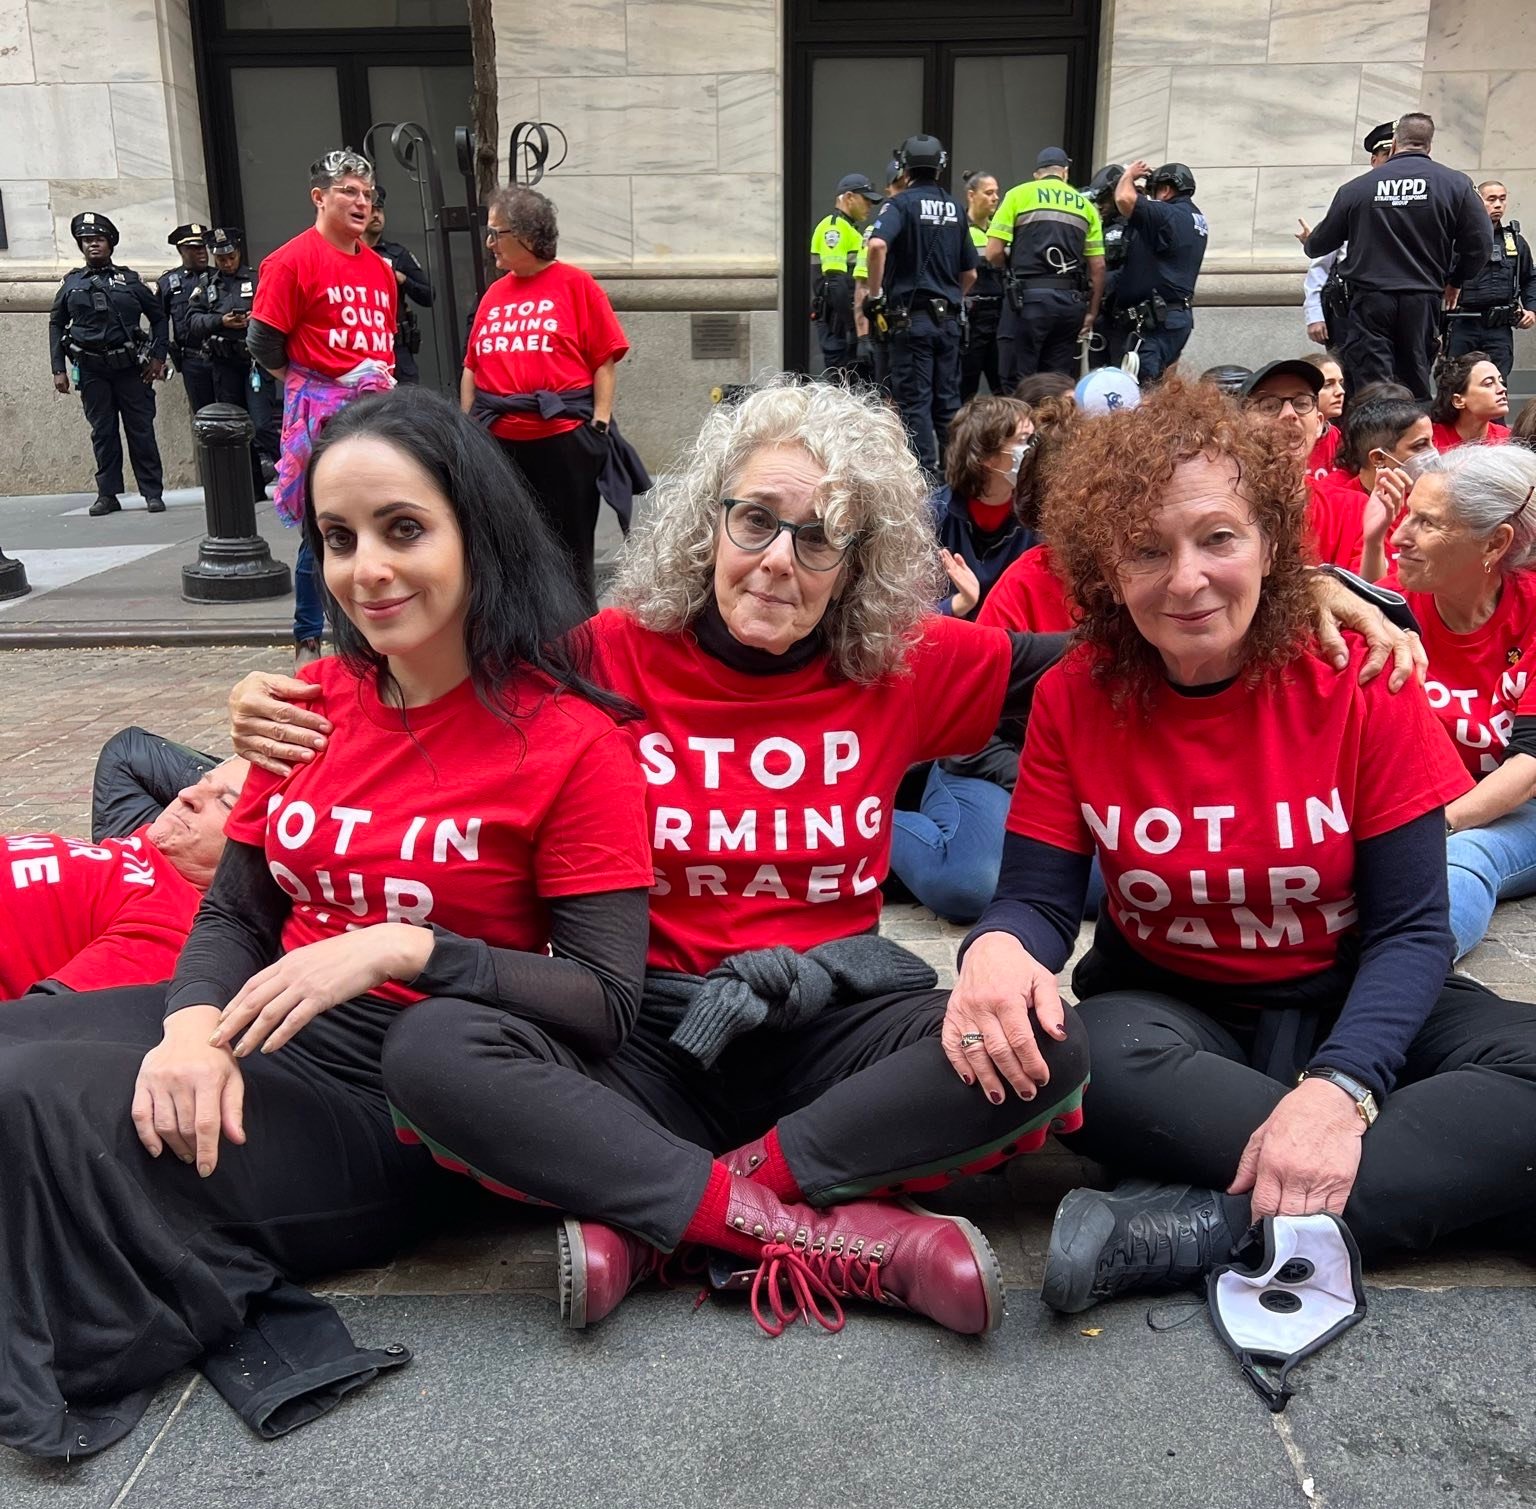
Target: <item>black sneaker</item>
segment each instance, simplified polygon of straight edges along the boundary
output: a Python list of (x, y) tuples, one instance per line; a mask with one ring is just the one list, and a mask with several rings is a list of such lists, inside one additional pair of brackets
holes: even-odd
[(164, 513), (166, 506), (162, 496), (154, 496), (146, 498), (146, 508), (149, 513)]
[(1241, 1233), (1230, 1230), (1221, 1193), (1211, 1189), (1128, 1180), (1109, 1193), (1088, 1189), (1071, 1190), (1057, 1209), (1050, 1238), (1041, 1297), (1046, 1306), (1063, 1313), (1078, 1313), (1102, 1300), (1126, 1293), (1170, 1291), (1202, 1281), (1210, 1268), (1228, 1259)]
[(88, 516), (93, 517), (101, 517), (121, 510), (121, 505), (116, 496), (102, 494), (97, 496), (88, 509)]

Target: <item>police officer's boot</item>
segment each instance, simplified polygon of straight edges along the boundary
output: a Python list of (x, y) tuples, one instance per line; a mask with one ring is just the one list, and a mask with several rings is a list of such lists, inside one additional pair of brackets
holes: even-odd
[(164, 512), (166, 507), (163, 497), (159, 495), (146, 497), (146, 503), (147, 511), (152, 514)]
[(105, 494), (99, 494), (88, 509), (88, 516), (93, 517), (102, 517), (121, 510), (121, 504), (116, 496)]

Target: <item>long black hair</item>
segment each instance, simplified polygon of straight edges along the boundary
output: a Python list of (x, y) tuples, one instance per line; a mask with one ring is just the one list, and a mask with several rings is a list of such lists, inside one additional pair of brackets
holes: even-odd
[[(411, 385), (361, 399), (340, 410), (325, 425), (314, 446), (306, 478), (305, 536), (319, 568), (326, 550), (315, 512), (313, 479), (320, 459), (342, 442), (364, 436), (384, 441), (417, 462), (450, 503), (462, 537), (469, 594), (463, 632), (471, 680), (480, 702), (508, 722), (532, 709), (519, 704), (515, 682), (520, 672), (539, 671), (563, 688), (622, 718), (639, 715), (627, 700), (594, 684), (589, 674), (592, 651), (587, 604), (576, 584), (571, 563), (530, 499), (525, 482), (485, 431), (440, 394)], [(385, 662), (332, 596), (319, 570), (320, 584), (338, 656), (359, 676), (373, 673), (382, 699), (394, 684)]]

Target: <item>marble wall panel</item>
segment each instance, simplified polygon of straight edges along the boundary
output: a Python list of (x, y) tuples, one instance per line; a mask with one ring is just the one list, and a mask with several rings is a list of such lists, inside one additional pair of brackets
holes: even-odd
[(167, 88), (159, 82), (144, 83), (115, 83), (109, 86), (111, 101), (111, 128), (115, 141), (119, 171), (123, 176), (140, 178), (171, 177), (175, 174), (171, 149)]
[(718, 167), (720, 172), (759, 177), (778, 172), (781, 123), (777, 74), (769, 71), (749, 74), (721, 74), (718, 79)]
[(1255, 256), (1295, 263), (1300, 277), (1308, 262), (1295, 237), (1300, 219), (1315, 227), (1324, 216), (1338, 187), (1362, 171), (1356, 164), (1330, 166), (1271, 166), (1259, 168), (1253, 249)]
[(1209, 226), (1208, 256), (1219, 257), (1247, 256), (1252, 243), (1258, 176), (1258, 168), (1202, 168), (1196, 169), (1197, 191), (1194, 197)]
[(8, 262), (53, 262), (55, 258), (54, 227), (47, 182), (34, 180), (0, 181), (0, 192), (3, 196), (8, 248), (0, 254), (0, 271)]
[(1431, 0), (1286, 0), (1272, 0), (1267, 60), (1272, 63), (1371, 62), (1379, 58), (1416, 62), (1423, 60)]
[(28, 0), (0, 0), (0, 84), (27, 83), (36, 81), (28, 13)]
[(1494, 64), (1506, 69), (1536, 69), (1536, 23), (1526, 0), (1494, 5), (1484, 0), (1433, 0), (1428, 31), (1426, 68), (1437, 71), (1482, 71)]
[[(1536, 162), (1536, 70), (1489, 72), (1486, 102), (1486, 122), (1481, 152), (1476, 161)], [(1437, 134), (1437, 156), (1444, 158)], [(1536, 32), (1536, 17), (1532, 17), (1532, 30)]]
[(628, 69), (634, 74), (663, 73), (685, 68), (694, 73), (709, 71), (746, 73), (772, 70), (777, 62), (774, 0), (627, 0)]
[(1111, 56), (1115, 66), (1167, 64), (1172, 57), (1184, 64), (1219, 63), (1238, 64), (1266, 62), (1268, 48), (1271, 0), (1182, 0), (1174, 5), (1165, 0), (1115, 0)]
[(539, 185), (540, 192), (547, 194), (557, 207), (561, 257), (581, 265), (613, 265), (629, 263), (634, 252), (631, 179), (623, 176), (613, 177), (570, 175), (558, 170)]
[(118, 169), (111, 131), (111, 102), (106, 85), (37, 85), (8, 86), (3, 92), (4, 129), (0, 131), (0, 179), (94, 178), (115, 176)]
[(1103, 157), (1105, 161), (1129, 162), (1141, 158), (1156, 163), (1167, 160), (1167, 149), (1172, 69), (1167, 66), (1116, 67), (1110, 69), (1107, 124)]
[(1363, 166), (1370, 160), (1362, 145), (1365, 136), (1377, 126), (1388, 121), (1394, 121), (1402, 114), (1420, 107), (1425, 71), (1419, 63), (1372, 62), (1362, 68), (1352, 159)]
[(1529, 238), (1536, 233), (1536, 166), (1531, 166), (1532, 154), (1524, 153), (1516, 163), (1504, 168), (1496, 164), (1479, 172), (1479, 179), (1497, 178), (1505, 184), (1509, 194), (1507, 216), (1522, 222), (1522, 228)]
[(1214, 365), (1236, 363), (1255, 370), (1273, 360), (1301, 356), (1315, 349), (1307, 340), (1300, 305), (1275, 307), (1199, 306), (1197, 302), (1191, 336), (1180, 359), (1179, 371), (1187, 377), (1194, 376)]
[(182, 223), (190, 221), (210, 223), (212, 219), (206, 180), (200, 175), (197, 179), (187, 180), (179, 179), (173, 180), (173, 190), (176, 206), (175, 223)]
[(1172, 81), (1168, 147), (1169, 157), (1195, 165), (1245, 165), (1258, 154), (1273, 161), (1292, 163), (1346, 163), (1351, 157), (1359, 89), (1359, 68), (1346, 65), (1291, 65), (1259, 67), (1187, 67), (1176, 70)]
[(174, 184), (170, 179), (109, 178), (54, 179), (49, 184), (54, 221), (54, 239), (60, 262), (77, 264), (81, 257), (68, 229), (73, 215), (87, 209), (105, 212), (115, 223), (122, 237), (114, 258), (126, 266), (132, 267), (151, 279), (168, 265), (172, 257), (165, 240), (167, 233), (182, 219)]
[(194, 89), (177, 87), (169, 92), (167, 99), (170, 133), (169, 141), (173, 177), (179, 180), (204, 180), (206, 175), (198, 98)]
[(1433, 155), (1449, 165), (1466, 170), (1474, 169), (1482, 159), (1488, 104), (1489, 75), (1485, 73), (1457, 73), (1425, 72), (1420, 107), (1434, 118), (1436, 125)]
[(775, 260), (780, 250), (773, 216), (751, 212), (721, 217), (715, 210), (719, 188), (718, 176), (712, 175), (650, 175), (633, 183), (635, 261), (700, 263), (726, 272), (731, 261), (758, 263)]
[(558, 5), (519, 0), (495, 0), (492, 12), (498, 67), (524, 77), (606, 74), (617, 75), (627, 72), (626, 0), (562, 0)]
[(781, 324), (778, 310), (755, 310), (748, 313), (749, 330), (750, 373), (753, 380), (781, 370)]
[(540, 89), (548, 113), (567, 133), (571, 151), (563, 172), (609, 175), (708, 171), (716, 166), (717, 87), (714, 75), (703, 76), (570, 78), (561, 82), (556, 100), (547, 97), (554, 92), (547, 84)]
[(162, 63), (166, 82), (174, 87), (196, 91), (196, 68), (190, 9), (191, 0), (162, 0)]
[[(545, 119), (542, 109), (542, 94), (539, 80), (498, 72), (498, 98), (497, 147), (500, 181), (507, 181), (507, 157), (512, 130), (523, 120), (541, 121)], [(557, 96), (564, 81), (551, 80), (550, 93)], [(551, 138), (552, 162), (558, 155), (558, 138)]]
[(106, 4), (67, 3), (34, 3), (29, 11), (37, 81), (59, 83), (142, 81), (161, 79), (163, 74), (158, 6), (148, 0), (113, 0)]

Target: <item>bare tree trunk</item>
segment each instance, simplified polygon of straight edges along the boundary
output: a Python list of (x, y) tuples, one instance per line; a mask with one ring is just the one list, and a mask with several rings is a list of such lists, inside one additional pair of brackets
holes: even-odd
[(472, 126), (476, 144), (476, 187), (482, 199), (488, 197), (498, 185), (498, 91), (492, 6), (492, 0), (468, 0), (473, 60), (473, 87)]

